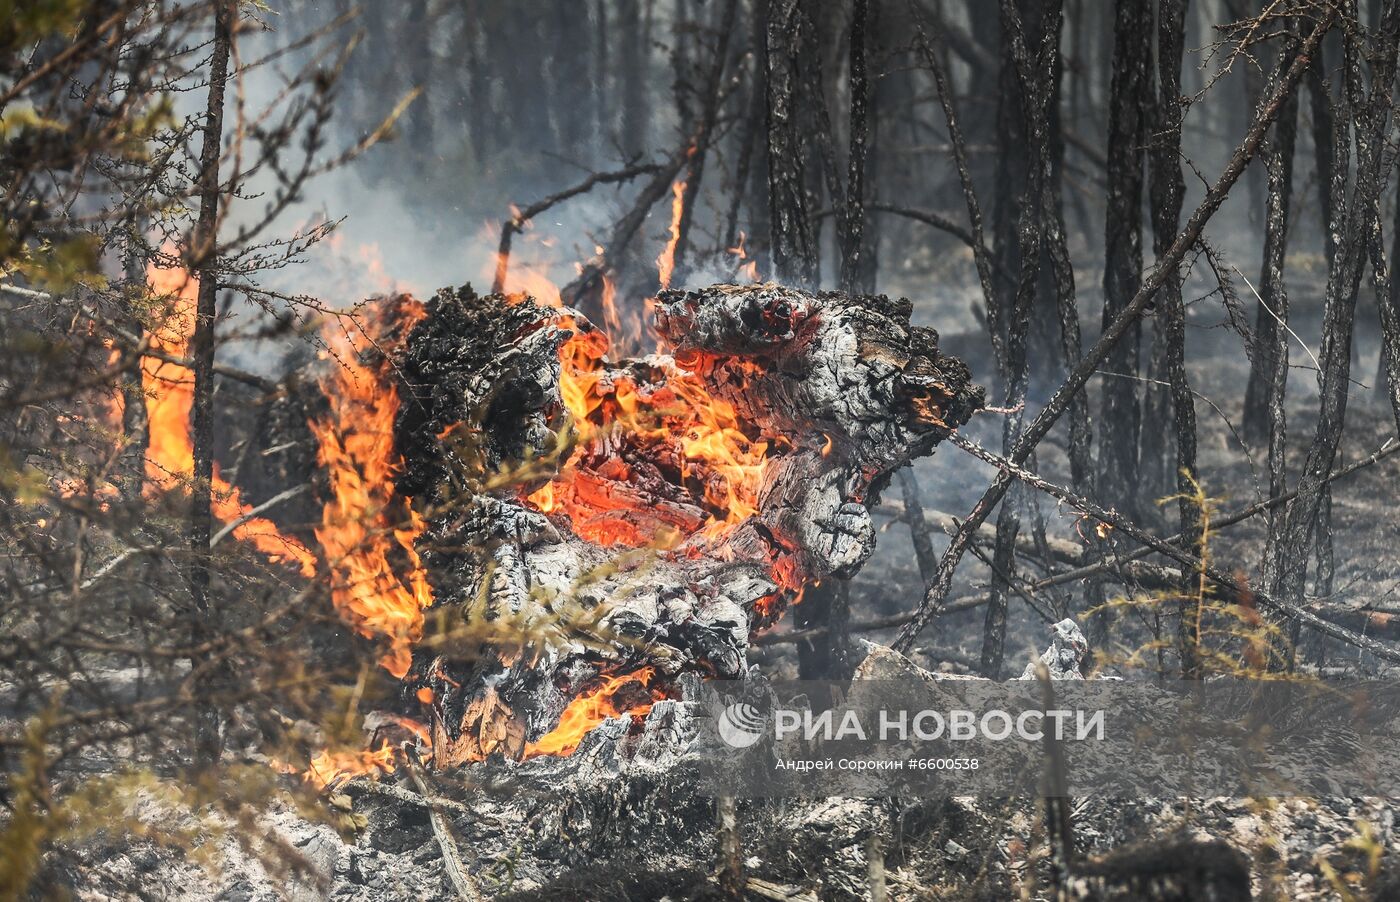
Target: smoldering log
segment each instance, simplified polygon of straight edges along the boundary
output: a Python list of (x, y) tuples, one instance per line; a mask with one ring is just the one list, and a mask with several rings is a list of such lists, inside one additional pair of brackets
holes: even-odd
[[(853, 574), (873, 552), (876, 532), (869, 511), (895, 470), (931, 450), (982, 406), (983, 395), (960, 360), (940, 353), (935, 330), (910, 325), (909, 301), (800, 291), (769, 284), (662, 292), (655, 313), (659, 352), (634, 359), (611, 359), (606, 337), (575, 309), (546, 307), (524, 296), (477, 295), (468, 288), (438, 292), (398, 360), (403, 405), (396, 424), (396, 443), (405, 465), (397, 486), (429, 520), (418, 544), (439, 607), (471, 624), (507, 617), (546, 621), (568, 605), (591, 614), (591, 639), (566, 639), (512, 658), (419, 655), (406, 685), (432, 689), (433, 756), (438, 767), (500, 754), (518, 759), (555, 726), (568, 703), (609, 676), (644, 673), (627, 690), (642, 700), (661, 698), (681, 672), (732, 678), (744, 673), (750, 634), (772, 623), (810, 580)], [(702, 445), (720, 438), (742, 461), (709, 460)], [(522, 473), (521, 484), (495, 485), (486, 475), (506, 471)]]

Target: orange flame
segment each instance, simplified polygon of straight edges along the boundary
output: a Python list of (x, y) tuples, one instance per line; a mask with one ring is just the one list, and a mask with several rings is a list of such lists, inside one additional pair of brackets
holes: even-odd
[(605, 270), (601, 275), (602, 284), (601, 305), (604, 321), (604, 327), (609, 335), (618, 336), (621, 332), (621, 320), (616, 301), (616, 285), (609, 272)]
[(318, 789), (337, 784), (351, 777), (376, 773), (392, 773), (395, 769), (393, 748), (386, 743), (375, 750), (345, 751), (321, 751), (312, 759), (308, 768), (303, 774), (303, 779)]
[(751, 283), (757, 283), (761, 282), (757, 267), (757, 260), (749, 258), (745, 244), (747, 235), (741, 230), (738, 234), (738, 240), (736, 246), (727, 249), (727, 252), (735, 256), (737, 264), (739, 262), (738, 272)]
[(339, 364), (321, 386), (332, 408), (328, 417), (308, 424), (319, 443), (318, 462), (328, 471), (331, 498), (323, 508), (322, 525), (315, 531), (332, 571), (332, 602), (363, 637), (389, 639), (390, 649), (379, 662), (397, 677), (404, 677), (411, 663), (413, 645), (423, 635), (424, 611), (434, 599), (414, 543), (426, 526), (421, 516), (395, 496), (394, 479), (402, 465), (393, 445), (393, 426), (400, 401), (384, 355), (376, 365), (363, 364), (360, 353), (371, 347), (383, 347), (376, 334), (394, 318), (405, 334), (426, 315), (422, 304), (404, 297), (397, 302), (382, 302), (371, 311), (368, 335), (358, 327), (332, 330), (326, 338)]
[(674, 260), (680, 237), (680, 225), (684, 208), (684, 193), (686, 186), (686, 181), (682, 179), (672, 183), (672, 211), (668, 242), (656, 261), (659, 273), (659, 283), (662, 290), (669, 288), (674, 272)]
[[(578, 465), (609, 437), (625, 434), (633, 445), (655, 448), (657, 459), (673, 458), (681, 480), (694, 488), (702, 515), (698, 521), (667, 520), (671, 526), (715, 540), (758, 511), (758, 495), (768, 463), (769, 441), (749, 437), (733, 404), (712, 394), (704, 380), (693, 371), (676, 367), (662, 385), (644, 385), (616, 373), (606, 380), (600, 364), (609, 347), (606, 337), (597, 332), (577, 332), (561, 346), (560, 394), (577, 433), (577, 444), (556, 478), (527, 497), (543, 513), (559, 512), (568, 516), (577, 535), (599, 544), (641, 546), (657, 538), (638, 531), (635, 517), (617, 516), (616, 511), (638, 511), (647, 519), (670, 516), (642, 497), (632, 504), (625, 493), (596, 491), (592, 487), (596, 478), (581, 474)], [(631, 475), (619, 459), (605, 478), (625, 483)], [(564, 329), (575, 325), (567, 316), (558, 322)]]
[[(149, 481), (148, 494), (173, 492), (191, 479), (194, 462), (189, 420), (193, 399), (193, 375), (188, 368), (153, 356), (144, 356), (141, 362), (142, 383), (147, 399), (149, 438), (145, 469)], [(211, 482), (212, 514), (224, 524), (243, 520), (233, 531), (234, 537), (249, 542), (276, 561), (296, 562), (305, 577), (316, 573), (316, 557), (298, 541), (283, 535), (269, 519), (247, 516), (252, 508), (241, 501), (239, 489), (223, 479), (216, 462)], [(181, 269), (162, 269), (150, 264), (146, 271), (152, 292), (169, 299), (171, 305), (157, 328), (146, 336), (150, 347), (160, 355), (184, 360), (194, 328), (198, 288), (197, 278)]]
[(601, 685), (574, 698), (563, 711), (556, 727), (535, 742), (527, 744), (523, 758), (527, 759), (544, 755), (567, 756), (576, 750), (585, 735), (607, 719), (621, 715), (644, 716), (650, 711), (654, 703), (666, 697), (662, 689), (651, 686), (656, 674), (654, 668), (646, 666), (634, 672), (605, 677)]

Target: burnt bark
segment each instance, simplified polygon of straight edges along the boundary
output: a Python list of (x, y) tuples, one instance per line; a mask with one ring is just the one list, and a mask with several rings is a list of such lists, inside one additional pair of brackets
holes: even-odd
[[(1331, 526), (1322, 520), (1326, 480), (1331, 471), (1344, 426), (1349, 392), (1355, 308), (1366, 252), (1373, 243), (1372, 231), (1380, 224), (1379, 203), (1389, 173), (1384, 139), (1389, 123), (1398, 38), (1400, 34), (1400, 5), (1389, 3), (1374, 48), (1364, 47), (1362, 35), (1345, 34), (1343, 69), (1344, 126), (1338, 129), (1334, 150), (1333, 198), (1345, 198), (1334, 215), (1338, 244), (1329, 268), (1320, 354), (1320, 396), (1318, 421), (1299, 480), (1297, 496), (1288, 506), (1279, 541), (1268, 549), (1263, 577), (1272, 594), (1285, 603), (1296, 604), (1302, 601), (1310, 538), (1320, 538)], [(1344, 191), (1354, 144), (1355, 177), (1351, 192)], [(1370, 58), (1369, 84), (1363, 73), (1362, 58)]]
[[(429, 520), (418, 547), (433, 584), (435, 605), (482, 629), (504, 618), (533, 622), (546, 637), (553, 618), (584, 617), (588, 628), (502, 658), (444, 650), (437, 660), (416, 660), (409, 685), (433, 689), (434, 754), (439, 765), (480, 757), (499, 749), (517, 758), (555, 724), (566, 703), (604, 676), (652, 668), (657, 691), (685, 671), (732, 677), (743, 672), (749, 633), (773, 622), (802, 586), (818, 581), (837, 588), (872, 552), (876, 533), (868, 511), (894, 471), (944, 438), (982, 403), (963, 363), (938, 352), (936, 332), (909, 325), (910, 302), (829, 292), (812, 294), (770, 284), (660, 293), (656, 325), (668, 353), (634, 361), (607, 358), (607, 341), (578, 311), (549, 309), (520, 298), (478, 297), (467, 290), (440, 292), (401, 353), (402, 407), (394, 432), (405, 466), (396, 486)], [(555, 431), (570, 432), (560, 373), (579, 365), (580, 353), (597, 376), (599, 417), (617, 393), (666, 411), (697, 378), (753, 432), (745, 440), (770, 445), (750, 516), (703, 530), (713, 517), (727, 518), (733, 495), (712, 495), (714, 474), (687, 457), (688, 419), (559, 445)], [(525, 485), (495, 486), (487, 478), (522, 461), (547, 463), (527, 472)], [(852, 661), (826, 654), (824, 641), (813, 673), (845, 673)], [(832, 633), (847, 633), (838, 594), (835, 610), (812, 609)], [(548, 506), (526, 499), (544, 485), (551, 486)], [(650, 547), (672, 531), (681, 538)]]
[(806, 17), (801, 0), (770, 0), (766, 40), (767, 131), (770, 249), (775, 277), (787, 284), (814, 289), (819, 281), (818, 237), (815, 230), (806, 186), (808, 175), (804, 162), (803, 142), (799, 130), (799, 98), (798, 57), (808, 51), (811, 26)]
[[(1387, 290), (1383, 296), (1378, 295), (1382, 328), (1381, 364), (1385, 375), (1384, 386), (1378, 386), (1378, 390), (1387, 390), (1398, 432), (1400, 429), (1400, 281), (1391, 273)], [(1396, 208), (1390, 259), (1392, 263), (1400, 258), (1400, 202)]]
[[(1048, 107), (1054, 94), (1054, 73), (1058, 65), (1058, 38), (1062, 5), (1056, 0), (1042, 6), (1034, 56), (1027, 40), (1024, 22), (1013, 0), (1001, 0), (1002, 35), (1014, 70), (1027, 145), (1041, 149), (1026, 171), (1024, 194), (1017, 205), (1019, 218), (1016, 231), (1019, 271), (1006, 325), (1006, 358), (1003, 376), (1007, 379), (1009, 413), (1003, 428), (1003, 451), (1009, 454), (1021, 434), (1023, 407), (1029, 382), (1028, 340), (1032, 310), (1039, 286), (1044, 216), (1044, 185), (1050, 174)], [(1004, 654), (1008, 595), (1015, 570), (1015, 541), (1021, 527), (1020, 510), (1023, 502), (1013, 496), (1004, 501), (998, 516), (997, 536), (993, 558), (994, 579), (984, 627), (982, 674), (995, 679), (1000, 676)]]
[[(1256, 329), (1256, 352), (1249, 383), (1252, 389), (1256, 383), (1256, 373), (1264, 365), (1268, 366), (1264, 388), (1255, 388), (1255, 399), (1246, 394), (1245, 423), (1249, 424), (1253, 404), (1266, 403), (1268, 444), (1267, 463), (1270, 498), (1277, 498), (1287, 490), (1286, 454), (1287, 422), (1285, 402), (1289, 357), (1289, 300), (1284, 276), (1296, 131), (1297, 97), (1289, 99), (1264, 150), (1268, 195), (1259, 317)], [(1280, 543), (1283, 520), (1276, 509), (1271, 509), (1268, 522), (1268, 543)], [(1267, 317), (1268, 331), (1263, 331)], [(1330, 135), (1324, 145), (1330, 145)]]
[(866, 251), (866, 173), (871, 125), (870, 116), (870, 88), (867, 70), (867, 55), (869, 0), (855, 0), (850, 30), (849, 80), (850, 100), (850, 136), (845, 197), (842, 213), (844, 223), (839, 283), (841, 290), (851, 293), (873, 292), (873, 270), (863, 265), (863, 255)]
[[(756, 218), (758, 210), (766, 209), (766, 180), (753, 177), (754, 162), (759, 153), (758, 137), (765, 132), (767, 98), (765, 62), (766, 24), (768, 13), (768, 0), (754, 0), (750, 15), (750, 46), (753, 59), (750, 69), (746, 110), (740, 121), (735, 174), (729, 204), (724, 235), (724, 248), (734, 248), (739, 240), (739, 221), (741, 208), (746, 204)], [(754, 194), (762, 195), (761, 199), (755, 200)]]
[[(1186, 0), (1159, 0), (1157, 37), (1158, 87), (1155, 108), (1154, 142), (1150, 154), (1150, 199), (1154, 253), (1159, 259), (1166, 254), (1179, 225), (1185, 186), (1181, 170), (1181, 132), (1185, 109), (1181, 86), (1181, 71), (1185, 42)], [(1173, 267), (1166, 275), (1158, 295), (1158, 326), (1164, 351), (1165, 374), (1169, 385), (1169, 402), (1175, 438), (1175, 478), (1171, 481), (1177, 492), (1180, 530), (1193, 548), (1201, 541), (1202, 514), (1196, 502), (1196, 424), (1194, 401), (1185, 366), (1185, 316), (1180, 269)], [(1179, 641), (1184, 677), (1199, 677), (1197, 655), (1199, 610), (1196, 594), (1188, 592), (1180, 622)], [(1154, 443), (1161, 450), (1157, 453), (1168, 460), (1165, 442), (1145, 443), (1143, 453), (1148, 456)]]
[[(1263, 155), (1267, 184), (1264, 254), (1261, 270), (1255, 329), (1257, 349), (1252, 361), (1245, 396), (1242, 430), (1247, 441), (1257, 445), (1271, 436), (1278, 351), (1281, 336), (1286, 354), (1287, 299), (1284, 278), (1284, 268), (1289, 222), (1294, 150), (1296, 142), (1297, 99), (1292, 97), (1275, 126), (1273, 135)], [(1330, 190), (1320, 187), (1324, 217), (1329, 204)], [(1315, 94), (1313, 114), (1318, 117), (1317, 98)], [(1330, 179), (1319, 177), (1319, 186), (1325, 185)], [(1331, 145), (1330, 132), (1322, 146)], [(1323, 89), (1322, 101), (1329, 109)]]
[[(193, 608), (193, 640), (196, 646), (218, 632), (219, 612), (209, 599), (210, 580), (209, 559), (214, 442), (213, 433), (214, 356), (219, 253), (217, 231), (221, 198), (219, 172), (224, 113), (224, 100), (236, 5), (222, 0), (215, 5), (214, 37), (202, 139), (198, 182), (199, 210), (189, 252), (189, 272), (199, 280), (195, 322), (190, 342), (193, 381), (190, 429), (193, 451), (191, 502), (188, 528), (191, 557), (188, 580)], [(204, 761), (216, 761), (222, 749), (221, 714), (211, 705), (201, 713), (195, 739), (197, 756)]]
[[(1120, 316), (1142, 283), (1142, 238), (1143, 166), (1149, 127), (1147, 116), (1151, 78), (1153, 8), (1150, 0), (1124, 0), (1116, 5), (1112, 78), (1109, 111), (1103, 322), (1105, 329)], [(1105, 502), (1136, 517), (1139, 511), (1139, 468), (1138, 453), (1141, 418), (1137, 378), (1141, 327), (1135, 319), (1129, 326), (1123, 340), (1115, 344), (1105, 360), (1105, 367), (1112, 375), (1104, 381), (1100, 416), (1098, 494)]]

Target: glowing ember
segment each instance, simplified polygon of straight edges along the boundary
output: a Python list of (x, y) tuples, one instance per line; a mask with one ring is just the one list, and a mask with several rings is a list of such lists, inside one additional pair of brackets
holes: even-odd
[[(193, 474), (193, 449), (189, 430), (193, 391), (193, 375), (188, 368), (146, 355), (140, 363), (149, 423), (149, 441), (145, 466), (149, 494), (172, 492), (187, 483)], [(296, 562), (305, 577), (316, 573), (316, 557), (298, 541), (282, 535), (273, 522), (260, 517), (247, 517), (252, 508), (241, 501), (239, 489), (223, 480), (216, 462), (211, 482), (212, 512), (224, 524), (242, 520), (232, 533), (234, 537), (250, 543), (276, 561)], [(147, 275), (153, 293), (169, 299), (172, 305), (156, 330), (146, 336), (151, 348), (162, 356), (185, 359), (193, 330), (199, 282), (182, 269), (162, 269), (149, 265)]]
[(405, 334), (426, 314), (419, 302), (404, 298), (376, 305), (370, 312), (367, 335), (355, 326), (347, 331), (333, 327), (326, 339), (339, 363), (321, 386), (332, 408), (329, 417), (309, 424), (319, 444), (318, 461), (328, 472), (331, 498), (323, 508), (322, 525), (315, 531), (332, 572), (332, 600), (336, 609), (366, 638), (387, 638), (391, 647), (380, 663), (400, 679), (410, 667), (413, 645), (422, 635), (423, 611), (432, 604), (432, 593), (413, 542), (425, 527), (418, 513), (395, 497), (394, 480), (402, 464), (393, 446), (393, 424), (400, 404), (397, 389), (388, 371), (387, 355), (382, 354), (372, 366), (361, 362), (361, 353), (372, 346), (386, 351), (380, 337), (385, 325), (394, 324)]
[(605, 677), (601, 685), (574, 698), (564, 710), (556, 727), (537, 741), (527, 745), (524, 755), (525, 759), (546, 755), (568, 755), (577, 749), (584, 736), (607, 719), (621, 715), (644, 716), (650, 711), (654, 703), (666, 697), (662, 689), (651, 686), (657, 674), (649, 665), (634, 672)]
[[(578, 536), (602, 545), (622, 544), (638, 548), (659, 538), (639, 532), (631, 519), (616, 514), (630, 510), (657, 513), (643, 498), (631, 504), (626, 494), (593, 491), (591, 474), (584, 474), (580, 467), (605, 441), (624, 441), (633, 447), (654, 449), (653, 460), (674, 459), (680, 485), (688, 486), (705, 517), (692, 531), (708, 539), (718, 539), (758, 510), (758, 495), (769, 459), (770, 442), (747, 434), (732, 403), (713, 395), (702, 378), (677, 364), (662, 384), (640, 384), (623, 376), (604, 379), (599, 363), (608, 350), (607, 341), (599, 332), (577, 332), (561, 346), (560, 394), (577, 432), (577, 444), (556, 478), (526, 498), (542, 512), (566, 514)], [(620, 482), (630, 478), (624, 461), (615, 461), (607, 477)], [(567, 329), (574, 325), (567, 316), (559, 323)]]

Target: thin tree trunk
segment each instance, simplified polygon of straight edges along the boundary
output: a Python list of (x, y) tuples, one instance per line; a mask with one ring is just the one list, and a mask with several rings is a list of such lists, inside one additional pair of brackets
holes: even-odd
[[(1281, 336), (1286, 339), (1286, 329), (1280, 324), (1284, 317), (1280, 307), (1288, 302), (1279, 296), (1284, 291), (1283, 278), (1296, 129), (1297, 99), (1291, 97), (1275, 128), (1273, 138), (1262, 156), (1268, 182), (1264, 252), (1255, 327), (1256, 348), (1246, 388), (1242, 432), (1248, 442), (1257, 445), (1271, 432), (1273, 421), (1273, 392), (1275, 387), (1276, 355)], [(1324, 219), (1330, 204), (1330, 170), (1319, 168), (1318, 177)], [(1317, 162), (1319, 167), (1330, 162), (1330, 127), (1326, 139), (1320, 142)], [(1312, 95), (1315, 121), (1326, 121), (1331, 116), (1319, 116), (1319, 102), (1328, 107), (1324, 93)]]
[(765, 128), (766, 98), (766, 81), (764, 44), (766, 40), (766, 20), (768, 13), (768, 0), (754, 0), (750, 15), (750, 46), (754, 57), (748, 89), (748, 110), (740, 121), (735, 178), (729, 205), (724, 236), (724, 247), (735, 247), (739, 239), (739, 220), (741, 207), (746, 200), (751, 211), (767, 206), (756, 202), (752, 196), (756, 188), (752, 174), (757, 150), (757, 138)]
[(644, 38), (642, 17), (638, 0), (620, 0), (618, 8), (618, 20), (621, 25), (619, 38), (621, 101), (621, 131), (618, 144), (629, 157), (641, 154), (648, 147), (649, 117), (646, 88), (649, 82), (649, 46)]
[[(1378, 296), (1383, 333), (1381, 353), (1381, 365), (1385, 374), (1384, 389), (1387, 389), (1398, 432), (1400, 429), (1400, 279), (1393, 278), (1393, 273), (1384, 297)], [(1400, 202), (1397, 201), (1392, 239), (1391, 261), (1400, 260)]]
[[(188, 532), (192, 556), (188, 578), (194, 613), (193, 641), (197, 646), (217, 630), (218, 612), (210, 602), (209, 546), (211, 534), (211, 487), (213, 472), (213, 401), (218, 249), (217, 238), (220, 196), (219, 165), (223, 132), (224, 100), (236, 5), (229, 0), (220, 0), (215, 5), (214, 37), (198, 181), (199, 210), (190, 251), (190, 273), (198, 279), (197, 313), (189, 347), (193, 373), (193, 394), (190, 425), (193, 448), (193, 480)], [(210, 703), (201, 710), (196, 739), (197, 756), (206, 762), (217, 760), (222, 748), (220, 712)]]
[[(1141, 215), (1143, 195), (1143, 158), (1148, 129), (1144, 113), (1151, 82), (1153, 8), (1149, 0), (1120, 0), (1116, 7), (1115, 31), (1109, 117), (1103, 321), (1105, 328), (1118, 317), (1139, 288), (1142, 277)], [(1111, 350), (1105, 368), (1118, 375), (1104, 380), (1099, 443), (1099, 494), (1103, 501), (1138, 519), (1138, 447), (1141, 426), (1137, 376), (1141, 328), (1135, 321), (1122, 340)]]
[[(1021, 412), (1030, 380), (1027, 347), (1031, 312), (1039, 284), (1044, 212), (1040, 206), (1044, 196), (1043, 186), (1051, 168), (1048, 112), (1057, 64), (1061, 6), (1058, 0), (1048, 0), (1041, 11), (1040, 26), (1034, 57), (1028, 45), (1023, 21), (1013, 0), (1001, 0), (1002, 35), (1008, 49), (1005, 55), (1014, 65), (1013, 77), (1018, 80), (1027, 146), (1038, 148), (1038, 156), (1027, 160), (1025, 192), (1020, 201), (1017, 227), (1019, 274), (1007, 324), (1006, 367), (1008, 378), (1008, 403), (1013, 412), (1007, 415), (1003, 432), (1003, 451), (1009, 454), (1020, 436), (1023, 416)], [(999, 512), (993, 562), (995, 566), (992, 594), (984, 623), (984, 638), (981, 663), (984, 676), (999, 678), (1003, 662), (1009, 585), (1005, 581), (1015, 577), (1015, 541), (1021, 525), (1018, 498), (1005, 499)]]
[[(144, 464), (149, 444), (149, 421), (142, 375), (142, 357), (133, 354), (131, 363), (120, 376), (122, 403), (122, 431), (125, 442), (120, 469), (129, 497), (140, 497), (144, 483)], [(143, 213), (132, 218), (125, 262), (125, 274), (130, 298), (144, 296), (146, 288), (146, 261), (143, 256), (145, 244), (143, 239), (147, 218)], [(134, 305), (128, 302), (123, 310), (124, 326), (131, 335), (141, 335), (142, 329)]]
[[(1185, 40), (1186, 0), (1160, 0), (1158, 11), (1157, 61), (1158, 67), (1157, 123), (1153, 149), (1150, 155), (1151, 177), (1150, 203), (1153, 226), (1153, 254), (1159, 258), (1165, 255), (1178, 229), (1185, 187), (1181, 169), (1181, 132), (1184, 109), (1181, 86), (1181, 71)], [(1159, 319), (1165, 354), (1165, 373), (1170, 389), (1170, 405), (1175, 432), (1175, 480), (1181, 531), (1193, 547), (1199, 547), (1202, 515), (1195, 500), (1197, 435), (1194, 402), (1185, 367), (1185, 314), (1180, 273), (1175, 268), (1167, 274), (1158, 297)], [(1185, 604), (1180, 621), (1179, 641), (1183, 674), (1188, 679), (1198, 678), (1198, 600), (1194, 596)]]
[(803, 141), (799, 138), (797, 111), (797, 56), (806, 51), (804, 16), (800, 0), (771, 0), (766, 41), (768, 165), (770, 244), (775, 278), (798, 287), (814, 289), (819, 281), (818, 254), (806, 186), (807, 174), (804, 165)]
[(843, 216), (845, 220), (839, 282), (841, 290), (850, 293), (870, 293), (874, 286), (861, 284), (862, 254), (865, 249), (865, 205), (867, 152), (870, 133), (869, 100), (870, 90), (867, 73), (868, 0), (854, 0), (850, 36), (849, 82), (850, 86), (850, 141), (848, 159), (848, 175)]
[(718, 31), (714, 57), (704, 85), (703, 106), (690, 148), (682, 194), (682, 210), (677, 226), (677, 236), (674, 257), (674, 284), (681, 285), (684, 280), (684, 262), (694, 210), (722, 95), (722, 81), (728, 58), (729, 39), (737, 16), (738, 0), (725, 0)]
[[(1340, 131), (1335, 150), (1336, 179), (1333, 185), (1333, 198), (1347, 198), (1340, 216), (1339, 242), (1329, 270), (1320, 355), (1320, 406), (1318, 422), (1298, 485), (1298, 494), (1288, 507), (1280, 541), (1269, 549), (1264, 575), (1271, 594), (1287, 605), (1302, 601), (1310, 540), (1331, 527), (1321, 520), (1325, 489), (1344, 427), (1349, 390), (1354, 319), (1359, 283), (1373, 228), (1379, 224), (1379, 201), (1388, 172), (1382, 168), (1394, 77), (1397, 34), (1400, 30), (1400, 4), (1388, 4), (1380, 36), (1372, 49), (1361, 45), (1359, 36), (1346, 35), (1343, 64), (1345, 108), (1349, 128)], [(1344, 190), (1353, 139), (1356, 147), (1355, 185), (1348, 196)], [(1368, 93), (1362, 70), (1362, 58), (1372, 59)], [(1347, 5), (1354, 16), (1355, 4)]]
[[(1069, 252), (1063, 197), (1063, 177), (1065, 150), (1064, 123), (1058, 112), (1065, 67), (1061, 58), (1055, 73), (1057, 83), (1050, 106), (1049, 136), (1050, 164), (1042, 183), (1043, 246), (1054, 290), (1059, 328), (1059, 345), (1066, 373), (1078, 362), (1083, 351), (1073, 265)], [(1068, 410), (1069, 425), (1068, 448), (1072, 485), (1081, 491), (1087, 489), (1092, 478), (1092, 436), (1087, 398), (1081, 394), (1072, 399)], [(1057, 32), (1053, 39), (1060, 40)]]
[[(1284, 278), (1298, 101), (1295, 97), (1289, 99), (1274, 127), (1273, 134), (1264, 151), (1268, 189), (1263, 270), (1261, 274), (1261, 318), (1266, 315), (1274, 326), (1267, 335), (1257, 332), (1256, 362), (1267, 361), (1270, 368), (1267, 385), (1261, 393), (1268, 406), (1268, 468), (1270, 497), (1280, 497), (1287, 489), (1286, 454), (1287, 424), (1285, 401), (1289, 356), (1289, 301)], [(1271, 509), (1268, 520), (1268, 545), (1277, 545), (1282, 539), (1283, 517)]]

